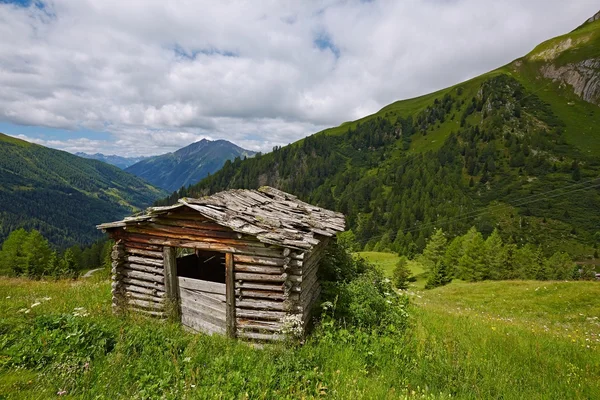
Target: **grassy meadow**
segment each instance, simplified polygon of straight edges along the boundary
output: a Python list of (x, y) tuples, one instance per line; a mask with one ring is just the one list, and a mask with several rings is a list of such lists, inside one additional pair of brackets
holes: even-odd
[(188, 333), (176, 324), (133, 316), (114, 317), (110, 309), (110, 282), (100, 275), (86, 280), (72, 281), (33, 281), (21, 279), (3, 279), (0, 284), (0, 398), (13, 399), (82, 398), (186, 399), (205, 398), (311, 398), (372, 399), (421, 398), (585, 399), (600, 398), (600, 284), (592, 282), (511, 282), (455, 283), (430, 291), (411, 290), (410, 325), (407, 330), (382, 334), (321, 326), (301, 346), (290, 343), (260, 349), (228, 339)]
[[(396, 266), (400, 258), (396, 253), (378, 252), (358, 252), (357, 255), (382, 269), (386, 276), (391, 277)], [(407, 265), (413, 275), (417, 280), (411, 284), (413, 289), (424, 289), (426, 282), (426, 278), (425, 271), (420, 263), (409, 259)]]

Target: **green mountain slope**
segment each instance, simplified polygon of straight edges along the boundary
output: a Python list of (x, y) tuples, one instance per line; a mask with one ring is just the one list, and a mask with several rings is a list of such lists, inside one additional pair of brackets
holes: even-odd
[(592, 256), (600, 238), (600, 26), (600, 20), (590, 21), (574, 31), (541, 44), (528, 55), (494, 71), (447, 89), (418, 98), (396, 102), (365, 118), (323, 131), (268, 154), (243, 161), (227, 162), (221, 171), (161, 202), (166, 204), (181, 195), (197, 196), (233, 187), (253, 187), (271, 185), (298, 195), (305, 200), (344, 212), (360, 246), (408, 252), (422, 248), (435, 227), (441, 227), (451, 235), (463, 234), (472, 224), (486, 234), (497, 228), (506, 239), (540, 244), (547, 253), (562, 249), (580, 258)]
[(114, 155), (105, 155), (101, 153), (89, 154), (81, 152), (78, 152), (74, 154), (80, 157), (102, 161), (109, 164), (116, 166), (121, 169), (124, 169), (142, 160), (148, 158), (143, 156), (137, 157), (125, 157)]
[(0, 134), (0, 242), (4, 240), (9, 232), (20, 227), (37, 229), (54, 244), (60, 247), (88, 243), (99, 238), (100, 234), (95, 230), (95, 224), (120, 218), (150, 204), (158, 198), (164, 196), (165, 192), (152, 186), (146, 182), (115, 167), (99, 161), (81, 158), (66, 152), (48, 148)]
[(146, 159), (126, 168), (126, 171), (143, 178), (157, 186), (171, 191), (195, 183), (220, 169), (227, 160), (232, 160), (237, 157), (241, 158), (254, 156), (255, 152), (245, 150), (228, 141), (223, 140), (211, 141), (204, 139), (174, 152)]

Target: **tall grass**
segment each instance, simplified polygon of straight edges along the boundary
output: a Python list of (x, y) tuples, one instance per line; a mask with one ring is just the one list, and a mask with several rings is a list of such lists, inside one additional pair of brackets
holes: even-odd
[[(106, 398), (227, 398), (340, 398), (344, 399), (449, 398), (557, 399), (600, 398), (600, 343), (587, 341), (585, 336), (569, 336), (557, 330), (544, 330), (543, 325), (566, 324), (568, 329), (590, 331), (600, 302), (600, 286), (586, 283), (556, 283), (555, 293), (568, 297), (562, 302), (558, 296), (537, 296), (536, 282), (524, 282), (520, 288), (513, 289), (514, 283), (455, 284), (414, 296), (410, 328), (405, 332), (381, 334), (322, 325), (301, 345), (291, 343), (260, 348), (221, 337), (191, 334), (175, 324), (130, 316), (119, 318), (110, 313), (109, 283), (104, 281), (84, 281), (36, 282), (12, 279), (0, 282), (0, 398), (18, 399), (67, 397), (87, 399)], [(578, 308), (585, 309), (585, 319), (574, 318), (576, 311), (561, 312), (575, 296)], [(536, 315), (534, 303), (546, 304), (552, 312)], [(525, 292), (515, 303), (520, 311), (505, 306), (519, 291)], [(491, 296), (493, 306), (484, 306)]]

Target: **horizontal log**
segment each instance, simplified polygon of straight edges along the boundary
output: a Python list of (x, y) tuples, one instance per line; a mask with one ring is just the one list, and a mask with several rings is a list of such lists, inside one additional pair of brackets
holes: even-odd
[(134, 305), (141, 308), (157, 310), (163, 310), (165, 305), (161, 303), (157, 303), (153, 301), (139, 300), (131, 298), (126, 298), (125, 302), (130, 305)]
[(162, 255), (163, 246), (142, 243), (129, 241), (125, 240), (124, 245), (128, 250), (133, 248), (138, 249), (156, 252), (158, 252)]
[(197, 320), (198, 321), (206, 321), (216, 326), (226, 329), (226, 320), (224, 316), (216, 315), (213, 313), (205, 312), (208, 310), (202, 308), (196, 309), (191, 308), (186, 306), (181, 306), (181, 316), (188, 316)]
[(279, 257), (264, 257), (254, 256), (238, 255), (234, 255), (234, 260), (236, 263), (247, 264), (261, 265), (270, 266), (278, 266), (289, 265), (295, 267), (301, 267), (303, 262), (299, 260), (287, 259), (283, 256)]
[(280, 321), (284, 316), (288, 315), (288, 313), (279, 311), (272, 311), (256, 310), (248, 309), (236, 308), (236, 317), (242, 318), (246, 319), (259, 320)]
[(269, 282), (285, 282), (286, 278), (283, 274), (279, 275), (255, 274), (257, 273), (240, 273), (235, 274), (235, 280), (251, 281), (255, 281), (262, 282), (260, 281)]
[(166, 318), (167, 314), (163, 311), (149, 310), (132, 306), (129, 306), (127, 309), (131, 312), (142, 314), (158, 318)]
[(280, 301), (263, 300), (253, 299), (243, 299), (236, 301), (236, 307), (260, 310), (286, 311), (289, 305), (287, 303)]
[(209, 243), (201, 241), (196, 241), (173, 239), (150, 236), (151, 235), (144, 235), (128, 233), (123, 233), (122, 236), (126, 236), (129, 241), (150, 244), (155, 244), (165, 246), (196, 249), (233, 253), (238, 254), (272, 257), (276, 257), (280, 255), (281, 250), (274, 248), (248, 248), (241, 245), (237, 245), (233, 246), (214, 243)]
[(186, 315), (182, 315), (181, 321), (182, 325), (186, 326), (196, 331), (211, 335), (214, 334), (218, 334), (225, 335), (225, 329), (206, 321), (199, 320), (190, 316)]
[(277, 300), (282, 301), (288, 298), (283, 292), (279, 291), (266, 291), (262, 290), (240, 289), (236, 289), (236, 297), (249, 298), (255, 298)]
[(133, 292), (155, 296), (159, 298), (164, 298), (165, 294), (164, 291), (156, 289), (157, 288), (152, 289), (135, 285), (124, 284), (123, 286), (122, 284), (122, 289), (127, 292)]
[(170, 216), (160, 216), (151, 218), (150, 221), (159, 224), (164, 225), (198, 229), (206, 231), (227, 232), (234, 233), (230, 228), (209, 222), (208, 220), (203, 221), (195, 220), (183, 217), (184, 218), (174, 218)]
[(156, 296), (146, 294), (142, 294), (137, 292), (129, 291), (125, 291), (124, 297), (129, 298), (153, 302), (160, 304), (164, 304), (164, 298), (163, 298)]
[(164, 277), (160, 275), (156, 275), (148, 273), (133, 270), (129, 269), (123, 269), (120, 273), (121, 276), (131, 278), (142, 280), (159, 283), (164, 283)]
[(154, 289), (159, 291), (164, 292), (165, 289), (163, 284), (160, 282), (155, 282), (147, 281), (129, 277), (124, 277), (120, 276), (118, 281), (128, 284), (133, 285), (144, 288), (150, 289)]
[(284, 272), (282, 267), (272, 266), (268, 266), (254, 265), (237, 263), (233, 266), (236, 272), (246, 272), (264, 274), (276, 275), (280, 275)]
[(127, 268), (132, 270), (150, 273), (159, 275), (163, 275), (164, 273), (162, 268), (160, 268), (144, 265), (129, 263), (128, 263), (124, 265), (124, 268)]
[(146, 265), (158, 267), (163, 268), (164, 264), (164, 262), (161, 257), (161, 259), (154, 259), (146, 257), (134, 256), (127, 256), (126, 259), (128, 262), (133, 263)]
[(262, 341), (270, 341), (272, 342), (277, 341), (281, 341), (285, 339), (284, 335), (272, 333), (264, 333), (250, 332), (242, 331), (237, 333), (238, 338), (247, 339)]
[[(255, 248), (266, 248), (265, 244), (258, 241), (253, 241), (237, 239), (231, 239), (205, 236), (195, 233), (193, 229), (182, 228), (174, 229), (161, 229), (151, 226), (133, 226), (127, 227), (127, 231), (140, 234), (162, 238), (185, 240), (189, 240), (207, 243), (234, 246), (239, 246)], [(187, 230), (185, 232), (181, 231), (185, 229)]]
[(220, 283), (201, 280), (183, 277), (178, 277), (179, 287), (183, 288), (211, 293), (226, 295), (226, 288), (224, 283)]
[(278, 322), (270, 321), (259, 321), (243, 319), (236, 319), (236, 324), (238, 331), (261, 331), (280, 332), (283, 327), (282, 323)]
[(240, 281), (236, 281), (235, 286), (236, 290), (241, 289), (255, 289), (260, 290), (271, 291), (284, 292), (284, 288), (283, 284), (262, 283), (256, 282)]
[(141, 256), (149, 257), (154, 259), (158, 259), (162, 260), (163, 258), (163, 252), (161, 251), (154, 251), (141, 249), (133, 247), (127, 247), (126, 250), (127, 253), (130, 254)]
[[(242, 235), (233, 231), (209, 230), (193, 227), (194, 228), (184, 227), (174, 224), (161, 224), (149, 222), (147, 223), (143, 223), (137, 226), (136, 229), (144, 230), (150, 230), (154, 232), (177, 234), (179, 238), (187, 236), (209, 239), (211, 238), (216, 239), (222, 239), (237, 240), (241, 239)], [(135, 231), (129, 228), (128, 228), (128, 230)]]

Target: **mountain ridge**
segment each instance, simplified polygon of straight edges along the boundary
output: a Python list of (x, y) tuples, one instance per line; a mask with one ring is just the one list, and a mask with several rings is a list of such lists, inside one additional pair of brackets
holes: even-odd
[(126, 157), (115, 155), (106, 155), (102, 153), (97, 153), (91, 154), (83, 152), (76, 152), (75, 155), (83, 158), (99, 160), (104, 162), (115, 166), (121, 169), (125, 169), (130, 166), (148, 157), (144, 156), (134, 157)]
[(12, 231), (19, 228), (37, 229), (55, 246), (62, 248), (77, 244), (88, 244), (102, 236), (94, 227), (98, 223), (121, 218), (147, 206), (157, 199), (165, 195), (165, 192), (134, 176), (123, 171), (116, 167), (97, 160), (85, 159), (64, 151), (49, 148), (9, 136), (0, 133), (0, 242)]
[[(226, 163), (222, 170), (185, 190), (176, 193), (156, 204), (170, 204), (179, 196), (201, 196), (229, 188), (254, 188), (267, 184), (294, 193), (309, 202), (345, 213), (358, 247), (388, 249), (403, 253), (421, 250), (435, 227), (443, 227), (451, 237), (461, 234), (471, 225), (488, 234), (497, 227), (506, 239), (564, 250), (577, 257), (591, 257), (600, 240), (599, 225), (600, 194), (595, 187), (577, 186), (600, 176), (600, 114), (595, 95), (600, 71), (589, 63), (600, 55), (600, 20), (595, 20), (572, 32), (544, 42), (525, 55), (504, 66), (472, 79), (434, 93), (392, 103), (374, 114), (324, 130), (270, 153), (247, 160)], [(543, 193), (552, 192), (561, 194), (550, 202)], [(576, 187), (575, 193), (562, 192), (560, 187)], [(522, 203), (529, 196), (537, 202)]]
[(147, 158), (125, 169), (125, 171), (140, 177), (159, 187), (172, 191), (197, 182), (208, 175), (216, 172), (224, 165), (227, 160), (254, 156), (255, 152), (244, 149), (226, 140), (212, 140), (203, 139), (173, 152)]

